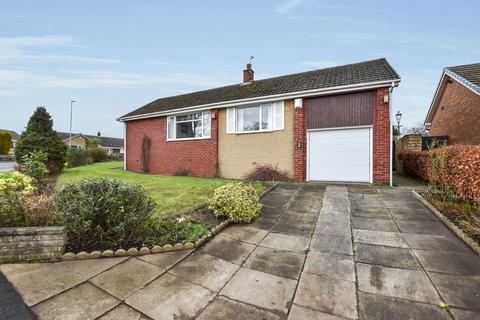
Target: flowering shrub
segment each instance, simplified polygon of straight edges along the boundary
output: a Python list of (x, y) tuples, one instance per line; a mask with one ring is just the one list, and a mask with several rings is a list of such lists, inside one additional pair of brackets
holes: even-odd
[(33, 183), (33, 179), (21, 173), (16, 172), (9, 175), (3, 176), (0, 179), (0, 227), (10, 227), (21, 226), (25, 224), (25, 217), (22, 208), (22, 199), (26, 197), (33, 196), (37, 190)]
[(240, 223), (249, 223), (259, 215), (261, 207), (258, 197), (253, 186), (249, 184), (237, 183), (230, 183), (216, 189), (212, 198), (208, 200), (208, 207), (213, 210), (213, 214), (218, 217), (227, 217), (230, 221)]
[[(399, 159), (403, 160), (403, 168), (405, 173), (416, 176), (426, 181), (438, 183), (450, 188), (462, 199), (467, 200), (472, 200), (480, 205), (480, 146), (456, 145), (421, 152), (403, 152), (399, 155)], [(442, 159), (442, 168), (438, 168), (438, 159)]]
[(24, 163), (21, 165), (20, 170), (22, 173), (40, 182), (47, 177), (48, 172), (49, 172), (47, 168), (46, 163), (48, 156), (46, 152), (39, 150), (34, 151), (24, 159)]

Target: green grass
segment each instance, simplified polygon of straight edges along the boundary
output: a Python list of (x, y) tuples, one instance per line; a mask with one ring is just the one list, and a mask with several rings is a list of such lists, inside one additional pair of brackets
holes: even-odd
[[(205, 203), (217, 187), (236, 180), (172, 176), (166, 176), (122, 171), (123, 166), (123, 162), (105, 162), (68, 169), (64, 170), (57, 181), (57, 186), (68, 182), (81, 180), (87, 178), (102, 177), (117, 178), (129, 183), (133, 183), (142, 185), (157, 204), (155, 215), (160, 216), (184, 212), (194, 208)], [(259, 194), (266, 188), (264, 183), (259, 182), (255, 182), (254, 185)]]

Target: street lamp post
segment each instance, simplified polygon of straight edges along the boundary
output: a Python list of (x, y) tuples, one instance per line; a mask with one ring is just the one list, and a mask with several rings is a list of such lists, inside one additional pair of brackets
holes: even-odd
[(68, 152), (69, 158), (68, 160), (70, 161), (70, 152), (71, 148), (72, 130), (72, 123), (73, 107), (73, 103), (77, 102), (78, 101), (71, 100), (70, 103), (70, 117), (69, 134), (69, 148)]
[(403, 114), (399, 112), (401, 111), (397, 111), (397, 114), (395, 115), (397, 122), (397, 135), (400, 136), (400, 123), (402, 115)]

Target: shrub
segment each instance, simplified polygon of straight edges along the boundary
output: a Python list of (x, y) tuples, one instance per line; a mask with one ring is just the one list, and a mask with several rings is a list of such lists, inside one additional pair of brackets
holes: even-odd
[(289, 181), (290, 179), (288, 176), (287, 172), (279, 170), (277, 166), (275, 167), (269, 164), (265, 165), (258, 165), (248, 174), (246, 178), (247, 180), (262, 181)]
[(69, 157), (68, 166), (71, 167), (76, 167), (80, 166), (85, 165), (88, 163), (89, 156), (89, 152), (87, 150), (79, 148), (70, 148), (69, 151)]
[(65, 162), (66, 152), (67, 148), (61, 139), (52, 128), (53, 122), (50, 115), (44, 107), (38, 107), (31, 117), (24, 132), (23, 131), (20, 138), (17, 142), (15, 149), (15, 157), (17, 162), (21, 163), (33, 152), (37, 150), (46, 152), (47, 156), (47, 167), (49, 170), (50, 174), (57, 174), (62, 170)]
[(24, 174), (40, 182), (47, 177), (48, 171), (46, 164), (45, 164), (47, 160), (48, 156), (46, 152), (40, 150), (36, 150), (26, 157), (23, 164), (19, 170)]
[[(457, 145), (434, 149), (430, 151), (414, 152), (403, 152), (399, 155), (399, 159), (403, 160), (403, 167), (405, 173), (419, 177), (425, 181), (439, 184), (452, 189), (462, 200), (471, 200), (480, 205), (480, 146)], [(443, 165), (438, 161), (443, 158)], [(444, 172), (438, 172), (440, 170)]]
[(161, 243), (194, 242), (203, 236), (209, 234), (209, 230), (202, 224), (198, 223), (194, 223), (188, 218), (179, 217), (177, 218), (167, 217), (167, 218), (160, 220), (151, 219), (147, 225), (147, 236), (144, 243), (148, 245), (155, 245)]
[(212, 198), (208, 200), (208, 205), (211, 210), (213, 210), (213, 214), (218, 217), (227, 217), (230, 221), (240, 223), (249, 223), (260, 214), (261, 205), (259, 199), (253, 186), (249, 184), (239, 183), (230, 183), (216, 189)]
[(10, 133), (0, 131), (0, 155), (8, 155), (12, 147), (12, 137)]
[(15, 173), (0, 177), (0, 227), (17, 227), (25, 225), (25, 217), (22, 210), (22, 198), (34, 195), (36, 192), (36, 188), (33, 183), (33, 179), (21, 173)]
[(103, 149), (99, 147), (92, 147), (87, 149), (88, 151), (89, 156), (92, 160), (94, 162), (103, 162), (107, 160), (108, 158), (108, 153)]
[(54, 205), (53, 198), (48, 195), (31, 195), (22, 197), (20, 204), (22, 209), (22, 213), (24, 217), (24, 221), (23, 225), (28, 226), (46, 226), (55, 224), (54, 215)]
[(122, 246), (134, 241), (144, 229), (155, 207), (155, 202), (148, 197), (143, 187), (136, 185), (131, 185), (116, 179), (97, 178), (84, 180), (76, 183), (69, 183), (61, 186), (56, 195), (56, 213), (65, 225), (68, 239), (75, 249), (84, 248), (91, 248), (102, 249)]

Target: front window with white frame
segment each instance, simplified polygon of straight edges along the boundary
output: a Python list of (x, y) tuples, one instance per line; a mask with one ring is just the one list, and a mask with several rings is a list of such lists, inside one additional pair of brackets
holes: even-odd
[(282, 100), (278, 102), (270, 103), (252, 106), (229, 108), (227, 110), (227, 133), (243, 133), (266, 132), (277, 130), (284, 130), (284, 104)]
[(167, 117), (167, 140), (176, 140), (199, 139), (210, 138), (211, 126), (211, 113), (208, 111), (204, 112), (201, 112)]

